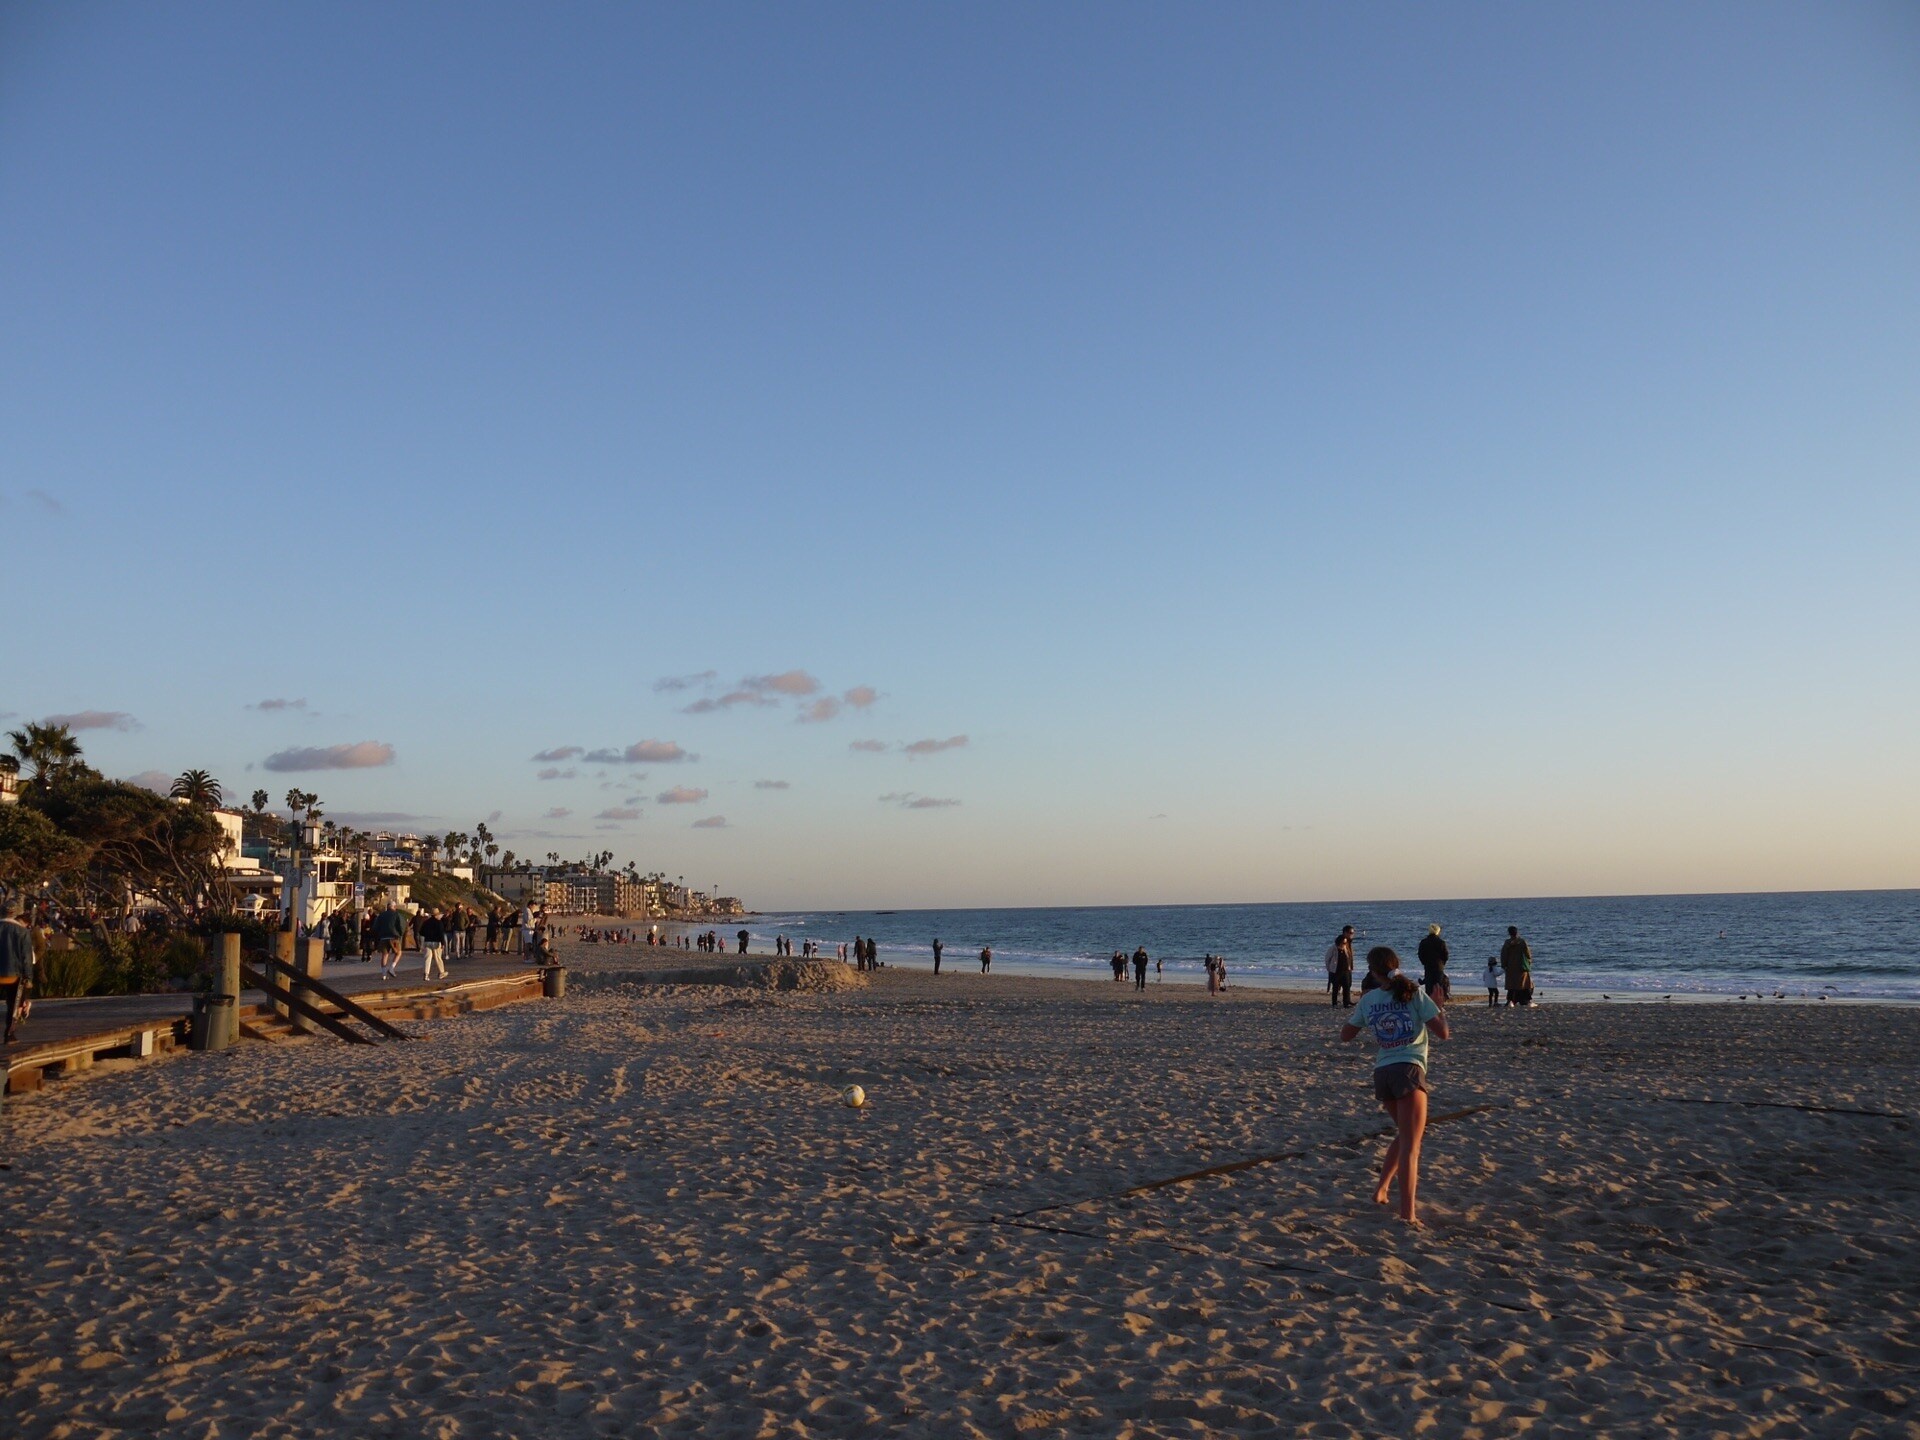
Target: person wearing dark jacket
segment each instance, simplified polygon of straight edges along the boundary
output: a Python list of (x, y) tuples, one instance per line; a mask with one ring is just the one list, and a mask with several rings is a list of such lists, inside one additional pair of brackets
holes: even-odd
[(27, 998), (33, 970), (33, 938), (28, 926), (16, 916), (14, 904), (0, 904), (0, 986), (5, 992), (5, 1041), (11, 1043), (15, 1038), (17, 1016), (22, 1002)]
[(1519, 934), (1516, 926), (1508, 926), (1508, 940), (1501, 946), (1500, 963), (1504, 973), (1507, 1005), (1526, 1007), (1531, 1004), (1533, 993), (1530, 946)]
[(1450, 985), (1445, 971), (1449, 956), (1448, 947), (1442, 938), (1440, 924), (1431, 924), (1428, 935), (1419, 942), (1416, 953), (1423, 971), (1421, 984), (1428, 996), (1438, 1004), (1445, 1005), (1450, 998)]

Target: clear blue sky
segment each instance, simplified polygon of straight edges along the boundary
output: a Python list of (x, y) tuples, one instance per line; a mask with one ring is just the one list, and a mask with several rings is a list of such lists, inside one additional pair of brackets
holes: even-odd
[[(129, 717), (81, 736), (110, 774), (211, 768), (231, 790), (313, 788), (337, 815), (406, 814), (443, 830), (487, 815), (521, 852), (602, 848), (763, 904), (1078, 903), (1913, 885), (1920, 875), (1920, 11), (1910, 6), (1159, 6), (79, 5), (0, 7), (0, 711)], [(535, 763), (556, 747), (621, 750), (670, 741), (696, 760)], [(266, 770), (268, 757), (345, 747), (359, 769)], [(686, 708), (797, 669), (819, 684), (744, 691), (777, 702)], [(861, 686), (879, 698), (810, 724), (797, 706)]]

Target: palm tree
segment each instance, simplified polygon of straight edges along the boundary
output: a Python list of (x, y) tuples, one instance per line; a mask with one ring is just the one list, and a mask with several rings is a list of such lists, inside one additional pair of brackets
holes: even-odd
[(256, 814), (263, 814), (270, 802), (270, 794), (264, 789), (256, 789), (251, 796), (251, 805)]
[(201, 769), (189, 769), (175, 779), (170, 789), (170, 796), (200, 808), (211, 808), (219, 805), (223, 797), (222, 786), (209, 772)]
[[(490, 840), (485, 845), (485, 852), (491, 864), (495, 856), (499, 854), (500, 848), (498, 844)], [(511, 861), (509, 857), (509, 866)]]
[(504, 852), (502, 859), (502, 864), (505, 869), (512, 870), (515, 863), (515, 852), (509, 849)]
[(32, 779), (43, 789), (79, 762), (82, 753), (80, 745), (66, 725), (28, 722), (23, 729), (7, 732), (15, 755), (23, 765), (32, 767)]

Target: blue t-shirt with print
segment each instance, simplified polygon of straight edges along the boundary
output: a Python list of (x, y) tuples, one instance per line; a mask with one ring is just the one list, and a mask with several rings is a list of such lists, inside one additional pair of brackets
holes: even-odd
[(1430, 1041), (1426, 1024), (1440, 1014), (1439, 1008), (1429, 996), (1417, 989), (1410, 1001), (1396, 1001), (1386, 989), (1376, 989), (1365, 994), (1356, 1006), (1350, 1023), (1369, 1032), (1380, 1048), (1376, 1058), (1376, 1068), (1402, 1063), (1414, 1063), (1426, 1068)]

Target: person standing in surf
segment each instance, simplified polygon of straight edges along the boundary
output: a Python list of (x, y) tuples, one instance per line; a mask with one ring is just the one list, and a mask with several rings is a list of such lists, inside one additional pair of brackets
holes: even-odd
[(1444, 1006), (1450, 999), (1450, 984), (1445, 970), (1450, 957), (1448, 948), (1441, 935), (1441, 926), (1436, 923), (1430, 925), (1428, 935), (1422, 938), (1417, 948), (1417, 955), (1422, 967), (1422, 987), (1436, 1003)]
[(981, 967), (982, 975), (989, 973), (993, 955), (990, 946), (983, 946), (979, 956)]
[(1353, 927), (1349, 925), (1344, 927), (1326, 953), (1325, 964), (1332, 1007), (1352, 1008), (1354, 1004), (1352, 996), (1352, 979), (1354, 966), (1353, 947)]
[(1393, 1122), (1395, 1134), (1384, 1159), (1373, 1201), (1384, 1206), (1397, 1179), (1400, 1190), (1399, 1214), (1404, 1222), (1417, 1226), (1418, 1167), (1428, 1112), (1426, 1076), (1430, 1040), (1450, 1039), (1445, 1013), (1411, 978), (1399, 972), (1400, 958), (1389, 947), (1376, 947), (1368, 956), (1369, 972), (1383, 977), (1380, 985), (1363, 995), (1350, 1020), (1343, 1025), (1339, 1038), (1347, 1044), (1367, 1032), (1378, 1046), (1374, 1071), (1374, 1095)]
[(936, 976), (940, 974), (944, 948), (942, 941), (937, 937), (932, 941), (933, 972)]

